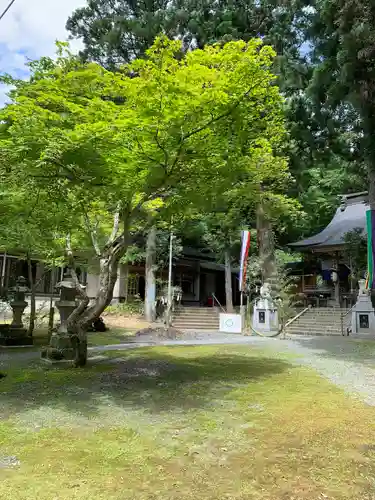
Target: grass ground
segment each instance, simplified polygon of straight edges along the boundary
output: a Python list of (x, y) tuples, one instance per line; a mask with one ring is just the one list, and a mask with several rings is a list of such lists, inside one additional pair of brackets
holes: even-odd
[[(311, 371), (291, 365), (289, 361), (249, 346), (206, 346), (202, 347), (180, 347), (112, 352), (104, 363), (84, 369), (53, 369), (26, 363), (9, 368), (7, 377), (0, 382), (0, 498), (51, 500), (90, 499), (123, 500), (127, 499), (220, 500), (226, 499), (257, 500), (348, 499), (363, 500), (375, 498), (375, 443), (374, 434), (375, 410), (350, 398)], [(17, 457), (21, 465), (1, 468), (1, 462), (8, 463), (6, 457)]]
[[(133, 329), (128, 329), (112, 327), (112, 328), (105, 332), (88, 332), (88, 346), (106, 345), (110, 345), (122, 343), (126, 343), (129, 339), (129, 338), (134, 336), (135, 332)], [(26, 352), (30, 350), (39, 350), (40, 348), (48, 343), (48, 333), (46, 328), (34, 330), (33, 339), (33, 346), (30, 346), (18, 348), (2, 348), (0, 345), (0, 352)]]
[[(133, 336), (137, 331), (150, 326), (140, 315), (110, 314), (104, 315), (105, 324), (109, 330), (105, 332), (92, 332), (88, 333), (88, 342), (89, 346), (118, 344), (126, 342), (128, 338)], [(12, 348), (11, 352), (34, 350), (34, 351), (47, 344), (48, 331), (46, 326), (40, 326), (33, 332), (33, 346), (18, 348)], [(8, 350), (3, 348), (0, 345), (0, 352)]]

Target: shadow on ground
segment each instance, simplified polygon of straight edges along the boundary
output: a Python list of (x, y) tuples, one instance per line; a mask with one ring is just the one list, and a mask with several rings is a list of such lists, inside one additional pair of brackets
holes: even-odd
[(25, 370), (21, 368), (13, 368), (9, 370), (7, 378), (0, 382), (0, 418), (7, 418), (17, 413), (42, 407), (49, 407), (78, 413), (89, 418), (95, 416), (103, 405), (134, 409), (155, 413), (160, 413), (176, 409), (201, 408), (211, 404), (213, 398), (223, 397), (234, 388), (281, 373), (290, 367), (286, 361), (264, 357), (256, 357), (233, 353), (198, 356), (193, 353), (190, 357), (175, 355), (171, 353), (140, 350), (118, 354), (120, 358), (108, 360), (96, 366), (75, 370), (71, 368), (57, 369), (44, 367), (34, 360)]

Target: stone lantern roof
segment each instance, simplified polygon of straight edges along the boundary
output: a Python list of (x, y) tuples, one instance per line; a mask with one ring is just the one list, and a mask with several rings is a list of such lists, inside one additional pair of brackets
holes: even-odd
[(74, 280), (70, 272), (68, 270), (63, 276), (63, 280), (56, 284), (55, 288), (59, 290), (60, 288), (71, 289), (75, 289), (76, 287)]
[(16, 285), (10, 288), (9, 291), (11, 292), (15, 292), (26, 293), (30, 291), (27, 285), (27, 281), (25, 277), (21, 276), (20, 276), (17, 278)]

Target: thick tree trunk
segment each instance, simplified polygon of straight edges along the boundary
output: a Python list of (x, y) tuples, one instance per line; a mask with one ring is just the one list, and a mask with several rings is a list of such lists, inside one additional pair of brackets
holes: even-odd
[(99, 286), (97, 294), (93, 304), (89, 306), (89, 299), (86, 293), (81, 287), (76, 278), (77, 292), (81, 299), (79, 305), (70, 316), (68, 320), (68, 330), (72, 335), (76, 337), (76, 350), (77, 366), (83, 366), (85, 357), (83, 353), (87, 348), (87, 330), (94, 320), (98, 318), (112, 301), (114, 288), (118, 277), (118, 270), (120, 257), (113, 252), (108, 252), (106, 256), (101, 258), (100, 263), (99, 282)]
[[(369, 201), (369, 206), (371, 211), (375, 211), (375, 166), (372, 161), (368, 166), (368, 171), (369, 189), (368, 193)], [(372, 287), (372, 282), (371, 284), (370, 282), (369, 287), (371, 290), (370, 294), (373, 307), (375, 307), (375, 291)]]
[(85, 291), (79, 283), (75, 272), (73, 266), (71, 267), (72, 275), (75, 278), (77, 294), (80, 301), (78, 306), (69, 317), (68, 322), (68, 331), (72, 338), (72, 343), (75, 353), (74, 365), (77, 367), (82, 367), (86, 365), (87, 361), (87, 331), (89, 326), (95, 319), (99, 318), (102, 313), (111, 302), (115, 285), (118, 277), (118, 273), (119, 261), (123, 253), (119, 253), (115, 248), (110, 248), (100, 260), (99, 287), (94, 303), (89, 307), (89, 299)]
[(28, 278), (30, 286), (30, 316), (28, 330), (28, 336), (32, 337), (35, 328), (36, 310), (35, 283), (33, 277), (32, 268), (32, 264), (31, 260), (28, 255), (27, 259), (28, 273)]
[(145, 319), (150, 322), (155, 321), (156, 315), (156, 307), (155, 303), (156, 299), (156, 291), (155, 268), (156, 240), (156, 227), (151, 227), (147, 236), (146, 253), (145, 276)]
[(68, 331), (72, 336), (75, 352), (75, 366), (84, 366), (87, 361), (87, 330), (94, 320), (98, 318), (112, 301), (114, 288), (118, 277), (118, 271), (120, 259), (125, 253), (128, 247), (130, 218), (128, 216), (123, 219), (123, 234), (117, 237), (119, 218), (119, 212), (114, 217), (114, 228), (108, 242), (103, 251), (99, 253), (99, 249), (98, 245), (94, 245), (97, 252), (97, 256), (100, 257), (99, 286), (93, 305), (89, 306), (90, 301), (85, 291), (79, 283), (75, 270), (73, 253), (70, 244), (70, 236), (67, 237), (67, 253), (73, 277), (75, 281), (77, 294), (81, 299), (79, 305), (72, 313), (67, 321)]
[(233, 304), (232, 281), (232, 276), (231, 263), (230, 254), (228, 250), (226, 250), (225, 253), (225, 281), (226, 303), (226, 309), (228, 313), (233, 313)]
[(274, 243), (272, 227), (265, 213), (263, 203), (259, 203), (257, 211), (257, 227), (258, 243), (259, 255), (262, 267), (262, 282), (269, 281), (272, 277), (275, 271), (274, 252)]

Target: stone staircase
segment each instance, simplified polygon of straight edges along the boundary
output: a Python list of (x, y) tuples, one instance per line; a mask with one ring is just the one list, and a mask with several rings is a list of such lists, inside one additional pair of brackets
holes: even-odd
[(314, 336), (331, 335), (342, 335), (341, 322), (341, 318), (343, 315), (343, 320), (344, 334), (346, 334), (347, 327), (351, 325), (351, 314), (346, 314), (350, 310), (342, 308), (330, 307), (325, 308), (312, 308), (303, 313), (303, 314), (288, 326), (284, 329), (286, 334), (310, 335)]
[(215, 307), (184, 307), (180, 306), (175, 311), (172, 318), (172, 326), (179, 330), (214, 331), (219, 331), (219, 309)]

